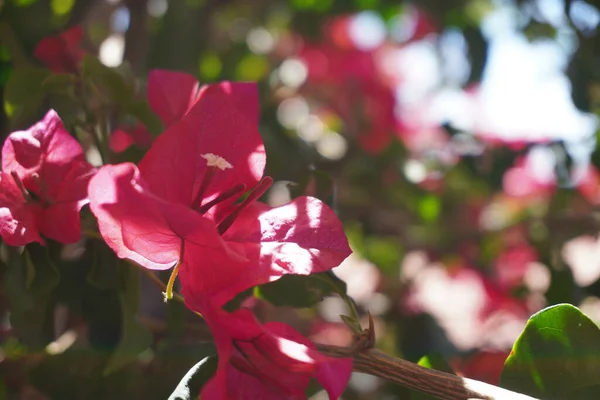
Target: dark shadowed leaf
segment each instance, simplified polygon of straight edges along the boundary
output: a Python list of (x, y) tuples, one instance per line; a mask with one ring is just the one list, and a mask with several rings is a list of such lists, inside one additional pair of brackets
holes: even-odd
[(293, 184), (289, 186), (291, 197), (294, 198), (303, 195), (315, 197), (321, 200), (329, 206), (333, 208), (335, 191), (334, 193), (334, 183), (332, 177), (327, 173), (317, 170), (310, 170), (303, 178), (300, 182)]
[(536, 397), (546, 399), (598, 399), (600, 392), (592, 387), (600, 385), (600, 329), (576, 307), (568, 304), (559, 304), (545, 309), (533, 315), (514, 345), (511, 353), (507, 359), (500, 380), (500, 386)]
[(113, 353), (104, 370), (104, 374), (108, 375), (118, 370), (124, 366), (137, 359), (140, 354), (148, 349), (152, 342), (152, 338), (150, 332), (138, 322), (138, 314), (140, 298), (139, 279), (139, 275), (138, 271), (129, 266), (125, 265), (121, 263), (120, 267), (124, 269), (126, 281), (126, 289), (119, 293), (121, 305), (122, 320), (120, 341), (117, 347)]
[(44, 295), (50, 293), (58, 284), (60, 280), (60, 276), (56, 266), (49, 257), (48, 248), (36, 243), (31, 243), (26, 246), (23, 257), (26, 267), (27, 274), (26, 279), (26, 288), (34, 295)]
[(276, 281), (257, 287), (255, 293), (259, 297), (264, 299), (277, 306), (290, 306), (299, 308), (312, 306), (320, 301), (326, 296), (333, 293), (346, 294), (346, 284), (338, 278), (331, 272), (326, 272), (307, 276), (299, 275), (287, 275)]
[(130, 102), (132, 96), (132, 92), (127, 86), (124, 79), (116, 69), (108, 67), (101, 63), (96, 57), (91, 56), (87, 56), (83, 58), (82, 67), (82, 73), (84, 80), (95, 85), (96, 87), (106, 91), (111, 100), (120, 105), (127, 104)]
[(86, 251), (92, 255), (91, 260), (91, 267), (86, 277), (87, 283), (99, 289), (113, 289), (120, 290), (125, 286), (124, 277), (125, 273), (124, 269), (129, 267), (120, 264), (115, 254), (103, 241), (97, 240), (89, 240), (86, 246)]
[[(4, 277), (4, 293), (9, 301), (10, 322), (17, 338), (24, 344), (33, 350), (43, 349), (53, 338), (53, 309), (54, 301), (52, 292), (59, 280), (58, 273), (46, 257), (44, 249), (37, 245), (32, 247), (29, 244), (20, 256), (16, 248), (9, 248), (9, 259)], [(29, 248), (33, 249), (34, 257), (30, 256)], [(36, 246), (42, 249), (43, 255), (39, 253)]]
[(127, 106), (126, 111), (136, 118), (154, 135), (158, 135), (162, 131), (163, 127), (161, 122), (157, 115), (152, 111), (146, 101), (135, 101), (128, 105)]
[(56, 92), (63, 92), (68, 90), (76, 83), (78, 79), (76, 75), (65, 73), (56, 73), (46, 77), (41, 84), (41, 89), (47, 93)]

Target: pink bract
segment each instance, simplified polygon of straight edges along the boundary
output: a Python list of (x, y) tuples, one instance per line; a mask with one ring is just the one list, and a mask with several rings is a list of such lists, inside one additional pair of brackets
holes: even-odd
[[(258, 97), (254, 84), (225, 82), (201, 87), (191, 108), (159, 136), (137, 167), (129, 163), (104, 166), (89, 184), (90, 208), (97, 218), (102, 236), (119, 257), (131, 259), (150, 269), (168, 269), (180, 261), (179, 274), (186, 303), (193, 309), (206, 308), (209, 301), (213, 307), (220, 307), (238, 293), (253, 286), (275, 280), (286, 274), (307, 274), (329, 270), (339, 264), (351, 253), (341, 224), (331, 209), (317, 199), (301, 196), (283, 207), (273, 208), (255, 201), (267, 190), (272, 181), (269, 177), (261, 179), (266, 161), (263, 143), (257, 128), (258, 112)], [(243, 201), (236, 203), (240, 196), (249, 189), (253, 189)]]
[(339, 399), (352, 373), (352, 359), (348, 358), (341, 359), (331, 358), (320, 354), (311, 342), (291, 327), (274, 321), (261, 326), (248, 309), (242, 309), (232, 313), (220, 312), (203, 314), (214, 335), (219, 355), (219, 364), (215, 376), (203, 387), (201, 398), (220, 400), (265, 399), (269, 400), (306, 399), (305, 391), (311, 378), (315, 378), (327, 392), (330, 399)]
[(87, 202), (87, 184), (94, 170), (86, 161), (80, 144), (66, 131), (60, 118), (54, 110), (50, 110), (42, 120), (26, 130), (14, 132), (8, 136), (2, 149), (2, 170), (0, 177), (0, 234), (7, 244), (17, 246), (33, 242), (45, 243), (41, 235), (64, 243), (73, 243), (80, 239), (79, 211)]
[(41, 40), (36, 47), (34, 53), (35, 57), (44, 62), (51, 71), (57, 73), (62, 73), (66, 72), (75, 73), (79, 70), (79, 64), (84, 56), (84, 52), (81, 48), (81, 42), (83, 38), (83, 29), (79, 26), (75, 26), (67, 30), (56, 36), (48, 37)]

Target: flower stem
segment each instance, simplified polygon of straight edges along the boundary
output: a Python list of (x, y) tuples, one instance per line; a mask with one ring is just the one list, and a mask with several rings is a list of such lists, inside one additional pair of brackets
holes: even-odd
[(325, 273), (327, 274), (318, 274), (312, 275), (315, 277), (328, 283), (332, 287), (333, 291), (339, 295), (343, 299), (347, 306), (351, 315), (350, 317), (356, 322), (356, 326), (360, 331), (355, 333), (359, 333), (363, 330), (360, 325), (360, 320), (359, 316), (358, 311), (354, 302), (347, 293), (338, 286), (335, 281), (329, 273)]
[[(150, 270), (141, 266), (133, 261), (127, 260), (129, 264), (137, 268), (145, 275), (165, 294), (169, 289), (168, 285), (166, 285)], [(185, 304), (184, 298), (180, 295), (174, 292), (171, 285), (171, 297), (169, 298)]]
[(486, 383), (431, 369), (391, 356), (375, 348), (366, 349), (357, 353), (354, 348), (317, 344), (317, 349), (324, 354), (335, 357), (353, 357), (353, 370), (379, 377), (416, 391), (427, 394), (437, 399), (446, 400), (536, 400), (535, 398)]
[(179, 260), (174, 267), (171, 274), (167, 284), (163, 293), (165, 300), (165, 302), (172, 299), (174, 295), (173, 292), (173, 288), (175, 281), (176, 278), (178, 274), (180, 264)]

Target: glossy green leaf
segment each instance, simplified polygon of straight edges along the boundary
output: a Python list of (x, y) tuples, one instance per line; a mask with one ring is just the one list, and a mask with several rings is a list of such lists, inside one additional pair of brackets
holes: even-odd
[(306, 276), (302, 275), (287, 275), (276, 281), (257, 287), (255, 294), (259, 297), (264, 299), (276, 306), (289, 306), (299, 308), (310, 307), (321, 301), (324, 297), (330, 294), (335, 293), (345, 294), (347, 285), (332, 273), (325, 272)]
[(568, 304), (559, 304), (545, 309), (533, 315), (514, 345), (511, 353), (507, 359), (500, 380), (500, 386), (539, 398), (548, 399), (595, 399), (600, 398), (600, 329), (576, 307)]
[(139, 275), (138, 271), (120, 262), (120, 267), (124, 269), (126, 280), (126, 289), (119, 294), (122, 318), (120, 342), (111, 357), (104, 370), (104, 375), (108, 375), (117, 371), (131, 362), (137, 359), (138, 356), (149, 348), (152, 342), (152, 337), (149, 331), (137, 321), (140, 299), (140, 294)]
[(218, 360), (216, 356), (209, 356), (194, 365), (182, 379), (171, 395), (167, 400), (190, 400), (198, 398), (198, 396), (202, 387), (214, 374), (217, 368)]

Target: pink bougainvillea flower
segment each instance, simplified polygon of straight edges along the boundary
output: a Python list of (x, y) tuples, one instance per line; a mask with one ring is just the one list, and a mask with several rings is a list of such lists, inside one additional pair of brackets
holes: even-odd
[[(192, 109), (159, 136), (137, 167), (130, 163), (104, 166), (89, 184), (90, 206), (98, 221), (100, 231), (105, 240), (121, 258), (129, 258), (150, 269), (170, 269), (178, 260), (183, 295), (200, 294), (218, 308), (238, 293), (253, 286), (275, 280), (285, 274), (308, 274), (329, 270), (343, 261), (351, 252), (339, 221), (331, 209), (317, 199), (301, 196), (283, 207), (271, 208), (255, 201), (271, 186), (272, 178), (261, 178), (266, 160), (263, 143), (257, 128), (258, 98), (255, 85), (226, 83), (201, 87)], [(242, 200), (236, 202), (248, 189), (250, 193)], [(194, 310), (207, 304), (194, 304)]]
[(224, 400), (258, 399), (273, 400), (306, 399), (305, 391), (311, 378), (315, 378), (327, 392), (330, 399), (339, 399), (350, 377), (352, 370), (352, 360), (348, 358), (340, 359), (327, 357), (319, 353), (311, 342), (291, 327), (282, 323), (272, 322), (261, 325), (248, 309), (241, 309), (233, 313), (227, 313), (222, 310), (203, 314), (214, 335), (219, 357), (219, 364), (216, 374), (202, 389), (201, 398)]
[(75, 73), (79, 70), (79, 65), (85, 53), (81, 48), (81, 43), (83, 36), (83, 29), (79, 26), (75, 26), (67, 30), (56, 36), (44, 38), (38, 44), (34, 52), (35, 57), (44, 62), (51, 71), (58, 73), (65, 72)]
[[(179, 120), (191, 110), (194, 105), (201, 97), (202, 92), (207, 86), (201, 87), (199, 83), (194, 76), (186, 73), (174, 71), (156, 69), (151, 71), (148, 77), (148, 85), (147, 94), (149, 103), (151, 108), (159, 117), (165, 125), (167, 127)], [(250, 122), (258, 124), (259, 112), (259, 105), (256, 99), (255, 88), (251, 85), (236, 85), (236, 95), (232, 100), (238, 103), (237, 107), (249, 117), (255, 118)]]
[(588, 165), (587, 167), (583, 168), (577, 183), (577, 187), (583, 197), (592, 204), (596, 205), (600, 203), (600, 174), (596, 168), (596, 167), (592, 165)]
[(0, 234), (7, 244), (17, 246), (33, 242), (45, 243), (41, 235), (64, 243), (73, 243), (80, 239), (79, 211), (87, 202), (86, 189), (94, 170), (85, 160), (83, 150), (78, 142), (66, 131), (60, 118), (54, 110), (50, 110), (43, 119), (27, 130), (14, 132), (8, 136), (2, 149), (2, 170), (0, 174)]

